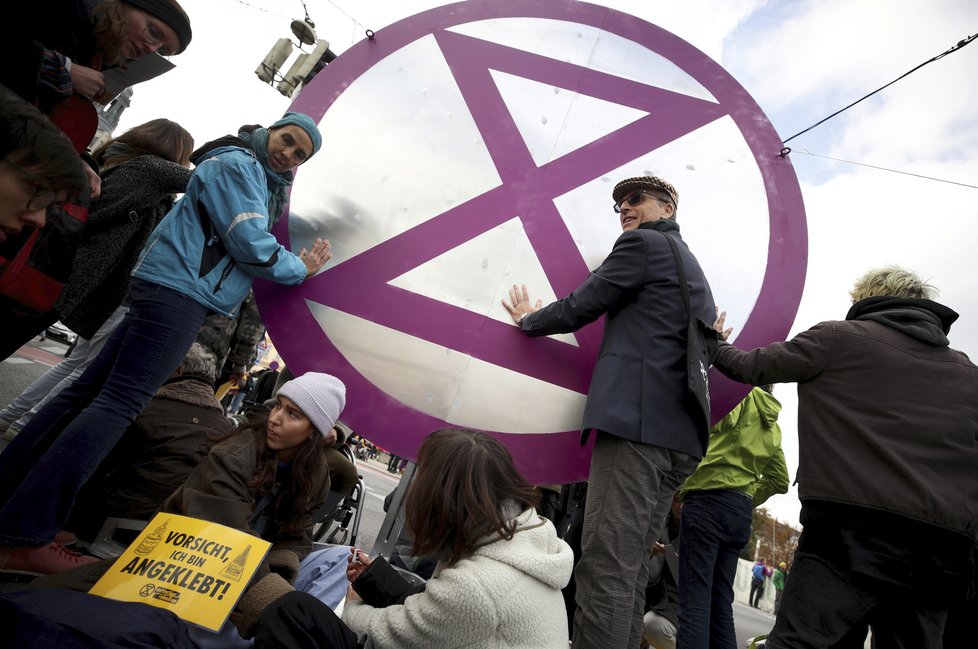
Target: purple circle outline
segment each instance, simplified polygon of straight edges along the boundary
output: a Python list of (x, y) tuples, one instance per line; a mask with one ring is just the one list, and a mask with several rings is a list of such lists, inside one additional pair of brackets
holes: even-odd
[[(391, 54), (422, 37), (460, 24), (488, 19), (513, 17), (553, 19), (586, 24), (627, 38), (668, 59), (708, 89), (737, 125), (759, 165), (768, 199), (770, 227), (767, 265), (759, 296), (737, 340), (739, 347), (749, 349), (786, 338), (801, 300), (807, 265), (807, 231), (800, 188), (789, 158), (779, 156), (781, 138), (748, 92), (714, 61), (682, 39), (639, 18), (606, 7), (570, 0), (472, 0), (424, 11), (378, 31), (373, 39), (360, 41), (327, 66), (299, 96), (290, 108), (320, 120), (333, 103), (359, 76)], [(426, 435), (444, 425), (444, 421), (417, 411), (389, 397), (360, 374), (331, 343), (305, 304), (302, 286), (283, 290), (283, 286), (259, 280), (254, 289), (277, 348), (296, 374), (312, 370), (333, 372), (347, 383), (349, 404), (342, 418), (396, 454), (412, 458)], [(507, 445), (527, 479), (539, 483), (573, 482), (587, 477), (591, 446), (580, 447), (578, 430), (544, 434), (493, 433)], [(712, 369), (713, 420), (718, 420), (743, 398), (749, 387), (730, 381)], [(288, 219), (281, 219), (274, 231), (281, 242), (288, 238)], [(326, 344), (311, 351), (309, 343), (323, 338)], [(397, 422), (398, 430), (390, 430), (391, 422)]]

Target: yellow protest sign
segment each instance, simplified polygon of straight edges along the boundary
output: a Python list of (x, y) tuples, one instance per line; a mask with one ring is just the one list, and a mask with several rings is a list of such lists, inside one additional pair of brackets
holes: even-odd
[(216, 631), (221, 628), (272, 544), (250, 534), (215, 523), (173, 514), (159, 513), (89, 592), (93, 594), (121, 601), (140, 602), (171, 611), (185, 621)]

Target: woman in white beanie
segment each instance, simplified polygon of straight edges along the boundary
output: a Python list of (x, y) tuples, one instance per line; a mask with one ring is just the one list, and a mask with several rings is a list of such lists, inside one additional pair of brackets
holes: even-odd
[(255, 534), (273, 544), (264, 562), (231, 617), (242, 636), (248, 637), (258, 616), (267, 604), (291, 591), (301, 560), (312, 550), (312, 514), (325, 499), (330, 487), (325, 450), (336, 441), (334, 426), (345, 404), (345, 386), (339, 379), (327, 374), (309, 372), (288, 382), (279, 390), (275, 404), (268, 415), (245, 422), (228, 435), (215, 441), (207, 456), (182, 486), (167, 499), (161, 510), (215, 522)]

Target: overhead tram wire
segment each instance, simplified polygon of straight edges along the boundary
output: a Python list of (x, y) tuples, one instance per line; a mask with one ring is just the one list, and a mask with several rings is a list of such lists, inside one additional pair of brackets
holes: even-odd
[(259, 6), (251, 3), (244, 0), (231, 0), (231, 1), (256, 10), (273, 15), (288, 18), (288, 15), (274, 12)]
[[(369, 40), (373, 38), (373, 31), (368, 28), (362, 23), (356, 19), (332, 0), (326, 0), (354, 24), (354, 34), (357, 27), (363, 28)], [(285, 14), (274, 12), (265, 8), (244, 0), (229, 0), (237, 3), (255, 10), (263, 12), (272, 15), (288, 18), (289, 16)], [(304, 8), (306, 17), (308, 18), (308, 10), (305, 0), (300, 0)], [(355, 41), (355, 36), (351, 39), (351, 43)]]
[(969, 188), (978, 189), (978, 185), (971, 184), (945, 179), (904, 171), (889, 168), (871, 164), (852, 161), (814, 153), (806, 149), (796, 149), (794, 153), (802, 153), (810, 156), (874, 169), (933, 181), (955, 185)]
[(330, 4), (350, 20), (357, 26), (367, 29), (366, 25), (355, 19), (354, 17), (332, 0), (326, 0)]
[[(978, 34), (974, 34), (966, 37), (950, 48), (942, 53), (927, 60), (890, 82), (871, 92), (841, 109), (833, 113), (812, 125), (784, 140), (782, 144), (786, 144), (793, 139), (811, 130), (868, 98), (874, 95), (921, 68), (946, 56), (961, 49), (973, 41), (978, 38)], [(785, 157), (791, 152), (790, 148), (785, 146), (780, 153), (781, 157)]]

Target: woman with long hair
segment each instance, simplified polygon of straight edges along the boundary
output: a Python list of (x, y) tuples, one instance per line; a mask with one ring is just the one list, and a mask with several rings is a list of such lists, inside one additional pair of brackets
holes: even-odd
[[(330, 610), (301, 593), (283, 598), (267, 610), (260, 623), (255, 646), (262, 648), (287, 646), (281, 639), (305, 638), (295, 646), (337, 649), (355, 649), (357, 635), (365, 635), (373, 649), (401, 649), (504, 648), (567, 649), (568, 627), (561, 589), (571, 578), (573, 550), (557, 536), (552, 523), (535, 512), (539, 492), (520, 475), (506, 447), (487, 433), (461, 429), (441, 429), (428, 437), (419, 450), (417, 471), (406, 498), (405, 521), (414, 537), (413, 555), (437, 555), (440, 564), (422, 591), (411, 587), (382, 559), (373, 560), (357, 550), (352, 551), (348, 572), (351, 583), (341, 622)], [(304, 612), (317, 620), (316, 626), (296, 632), (297, 621), (304, 619), (293, 607), (306, 607)]]
[[(46, 372), (0, 412), (0, 428), (7, 428), (10, 438), (24, 427), (38, 409), (78, 377), (99, 353), (109, 334), (122, 319), (128, 307), (124, 305), (132, 270), (148, 237), (172, 206), (176, 195), (185, 191), (190, 175), (189, 158), (194, 146), (193, 138), (182, 126), (168, 119), (154, 119), (108, 141), (92, 153), (101, 166), (102, 194), (92, 204), (88, 220), (74, 258), (68, 281), (53, 310), (35, 320), (42, 330), (59, 319), (79, 335), (80, 340), (69, 357)], [(10, 330), (0, 345), (0, 357), (9, 355), (37, 333), (37, 327)]]
[(272, 547), (231, 617), (242, 635), (247, 635), (264, 606), (291, 591), (301, 560), (312, 550), (313, 512), (325, 501), (330, 484), (325, 450), (336, 441), (335, 424), (345, 404), (345, 385), (338, 379), (328, 374), (309, 372), (284, 384), (270, 413), (248, 421), (215, 442), (208, 454), (183, 485), (163, 503), (162, 511), (208, 520), (252, 533), (272, 543)]

